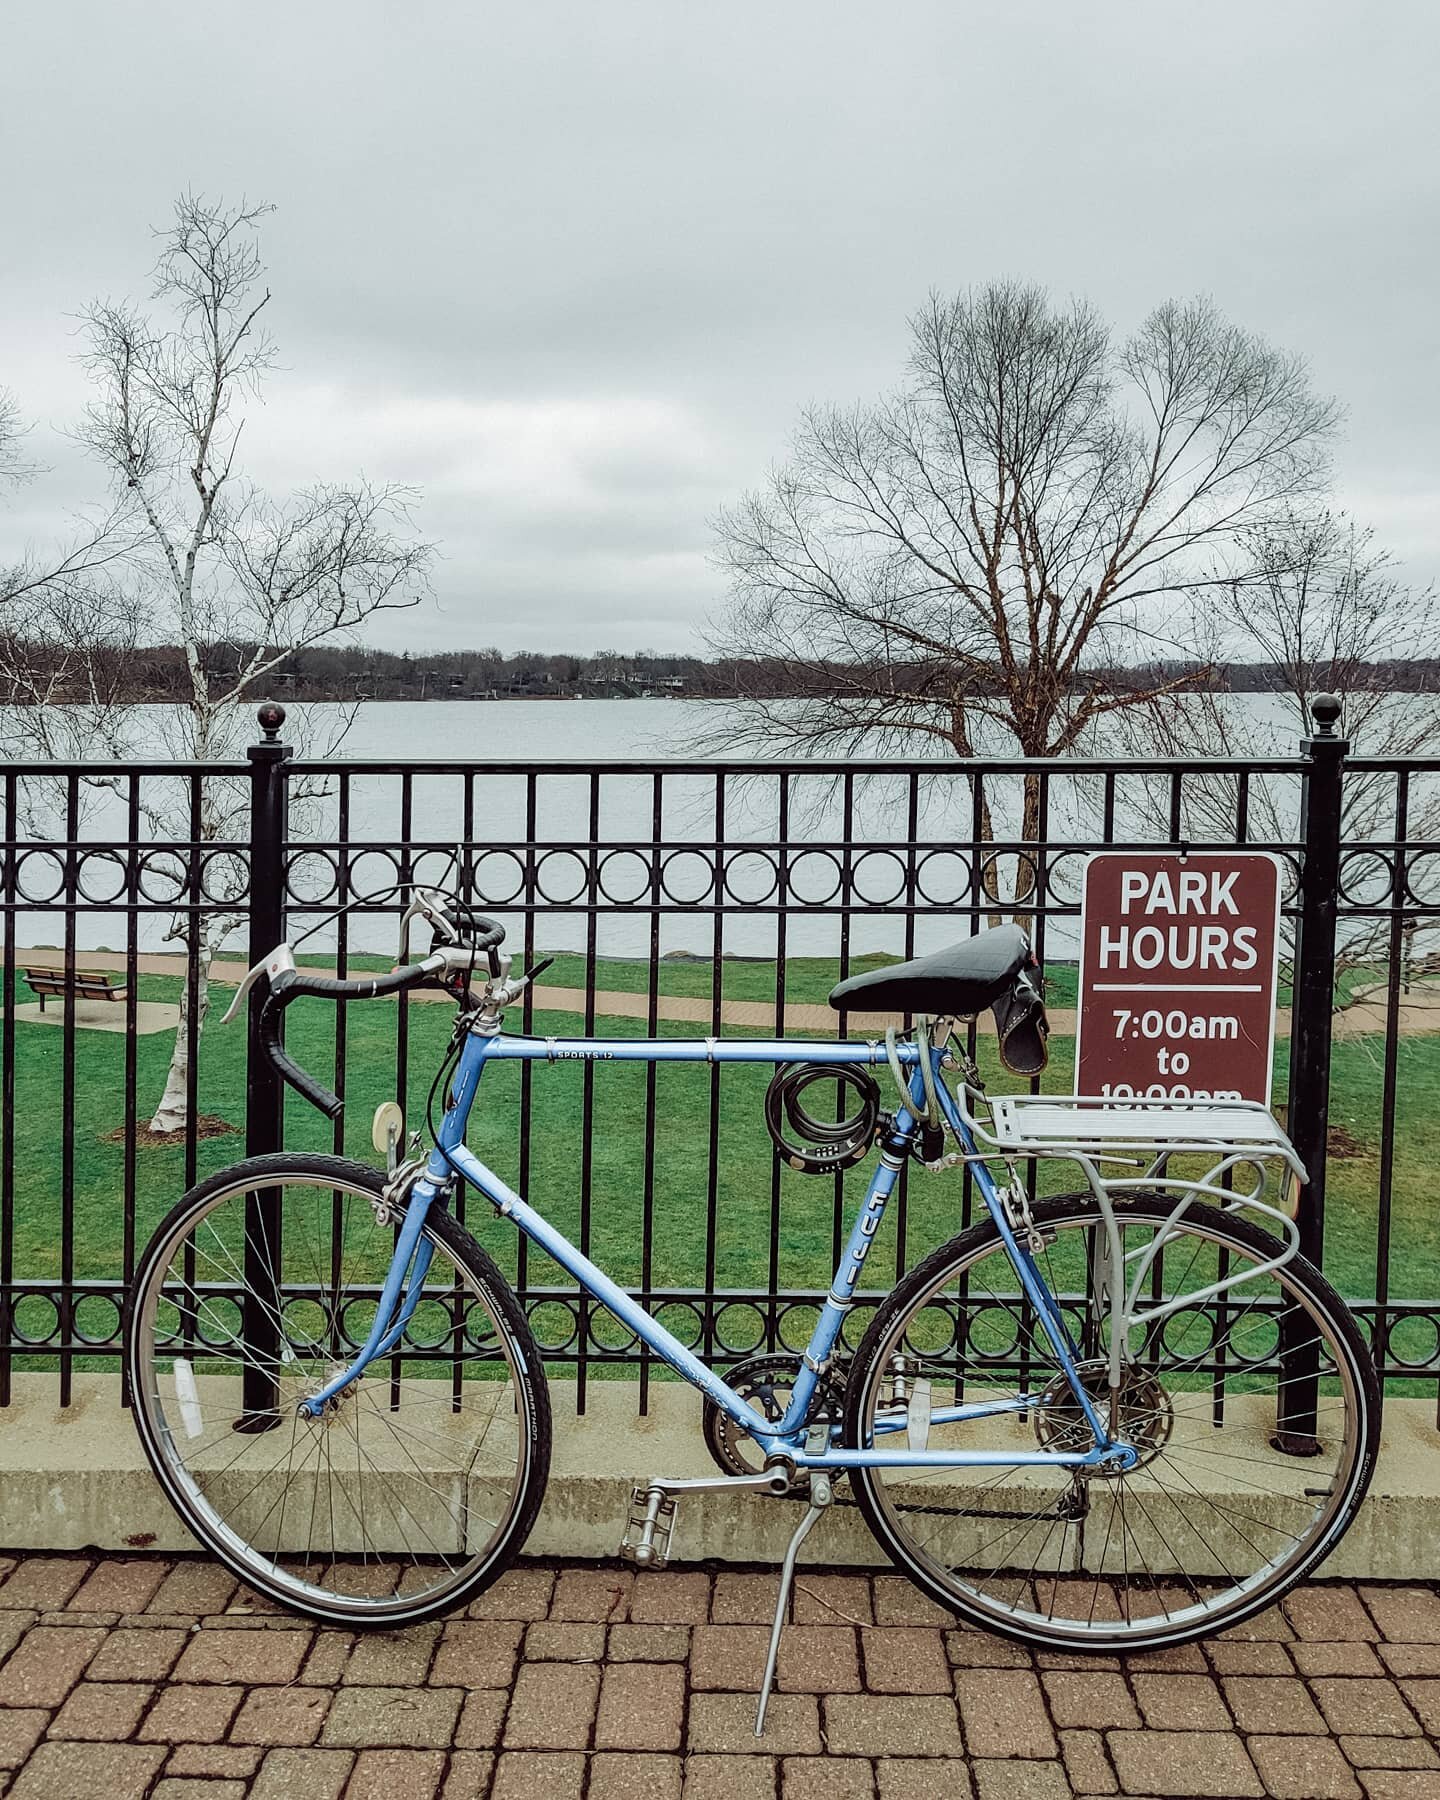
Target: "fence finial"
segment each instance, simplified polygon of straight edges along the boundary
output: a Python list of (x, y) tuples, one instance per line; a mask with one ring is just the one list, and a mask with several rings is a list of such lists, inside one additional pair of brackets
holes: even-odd
[(1339, 695), (1327, 692), (1316, 695), (1311, 702), (1310, 711), (1315, 722), (1317, 735), (1323, 737), (1335, 737), (1336, 726), (1343, 708), (1343, 702)]
[(285, 708), (276, 701), (266, 701), (259, 706), (256, 714), (265, 742), (275, 742), (286, 718)]

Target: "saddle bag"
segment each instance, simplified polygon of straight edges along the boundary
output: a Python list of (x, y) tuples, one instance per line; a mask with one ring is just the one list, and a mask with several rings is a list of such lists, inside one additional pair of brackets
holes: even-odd
[(1008, 991), (992, 1004), (992, 1011), (996, 1027), (1000, 1060), (1009, 1073), (1027, 1078), (1039, 1075), (1047, 1065), (1049, 1027), (1042, 996), (1036, 977), (1030, 968), (1021, 968)]

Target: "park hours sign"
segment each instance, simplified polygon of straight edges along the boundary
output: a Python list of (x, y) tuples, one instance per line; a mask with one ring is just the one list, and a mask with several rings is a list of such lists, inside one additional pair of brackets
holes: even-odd
[(1215, 1098), (1270, 1101), (1279, 933), (1280, 872), (1277, 858), (1264, 852), (1115, 852), (1100, 852), (1089, 859), (1084, 876), (1074, 1092), (1106, 1098)]

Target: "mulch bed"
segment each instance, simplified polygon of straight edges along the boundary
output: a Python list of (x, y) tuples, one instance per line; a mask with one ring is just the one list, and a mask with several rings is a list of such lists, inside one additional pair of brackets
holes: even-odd
[[(169, 1133), (153, 1131), (147, 1121), (136, 1120), (134, 1129), (135, 1143), (142, 1147), (173, 1147), (186, 1141), (185, 1128)], [(208, 1139), (241, 1134), (241, 1128), (218, 1116), (201, 1114), (195, 1121), (195, 1134), (198, 1139)], [(124, 1144), (127, 1130), (123, 1126), (101, 1136), (100, 1141), (112, 1144)]]

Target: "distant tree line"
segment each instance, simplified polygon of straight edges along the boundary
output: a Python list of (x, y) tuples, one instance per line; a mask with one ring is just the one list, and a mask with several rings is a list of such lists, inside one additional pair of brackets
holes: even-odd
[[(762, 693), (769, 699), (819, 700), (845, 691), (855, 680), (855, 666), (828, 668), (823, 662), (800, 668), (783, 658), (704, 658), (645, 651), (572, 655), (487, 648), (418, 654), (382, 651), (353, 644), (322, 644), (282, 653), (274, 646), (240, 642), (206, 645), (206, 676), (220, 684), (259, 661), (273, 665), (267, 688), (276, 698), (321, 702), (588, 697), (592, 698), (665, 697), (722, 698)], [(117, 703), (189, 704), (195, 676), (183, 645), (103, 646), (79, 666), (61, 644), (19, 644), (0, 632), (0, 671), (24, 667), (30, 675), (23, 687), (0, 674), (0, 703), (23, 704), (41, 695), (48, 704), (92, 704), (96, 680)], [(1176, 660), (1084, 671), (1076, 681), (1115, 694), (1152, 690), (1163, 684), (1194, 681), (1208, 690), (1247, 693), (1289, 691), (1289, 679), (1271, 663), (1200, 664)], [(1440, 659), (1406, 658), (1366, 665), (1366, 687), (1401, 692), (1440, 692)], [(932, 659), (910, 671), (913, 686), (943, 678), (944, 673)], [(1315, 686), (1325, 685), (1325, 671), (1317, 668)], [(990, 684), (997, 693), (1003, 685), (998, 672)]]
[[(263, 643), (205, 645), (203, 676), (216, 692), (233, 685), (237, 673), (260, 659), (275, 664), (268, 686), (276, 698), (299, 700), (541, 700), (545, 698), (722, 698), (763, 693), (773, 700), (812, 700), (845, 690), (855, 679), (855, 668), (815, 664), (802, 670), (778, 657), (689, 657), (642, 650), (627, 654), (606, 650), (582, 657), (531, 650), (444, 650), (418, 655), (365, 648), (359, 644), (319, 644), (285, 654)], [(106, 692), (123, 704), (190, 704), (196, 673), (182, 644), (118, 645), (72, 669), (63, 645), (27, 644), (24, 652), (0, 633), (0, 670), (25, 666), (35, 679), (6, 691), (0, 674), (0, 703), (21, 705), (40, 694), (53, 705), (91, 702), (98, 672)], [(1204, 665), (1170, 660), (1094, 671), (1075, 678), (1110, 693), (1130, 693), (1188, 677), (1211, 691), (1277, 694), (1290, 686), (1271, 661)], [(1440, 692), (1440, 657), (1406, 658), (1366, 665), (1367, 685), (1406, 694)], [(923, 680), (936, 680), (936, 663), (923, 667)], [(40, 670), (48, 652), (55, 668)]]

